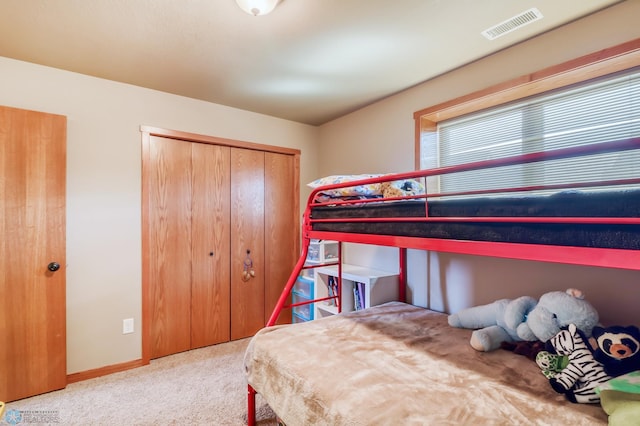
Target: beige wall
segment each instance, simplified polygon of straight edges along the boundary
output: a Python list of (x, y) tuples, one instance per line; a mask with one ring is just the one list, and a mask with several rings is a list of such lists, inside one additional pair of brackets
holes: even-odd
[[(413, 170), (414, 165), (414, 131), (413, 112), (525, 74), (640, 37), (640, 26), (637, 19), (640, 14), (640, 1), (628, 1), (463, 67), (331, 122), (321, 127), (319, 169), (320, 175), (347, 173), (394, 172)], [(608, 323), (640, 323), (640, 272), (622, 271), (501, 259), (419, 252), (410, 252), (409, 257), (409, 282), (414, 303), (450, 312), (500, 298), (529, 294), (537, 297), (543, 292), (570, 287), (581, 288), (599, 310), (602, 320)], [(346, 250), (349, 262), (370, 265), (382, 265), (386, 268), (395, 268), (396, 249), (352, 246)]]
[[(314, 127), (186, 98), (8, 59), (0, 57), (0, 105), (43, 111), (68, 116), (67, 196), (67, 317), (68, 373), (79, 372), (141, 358), (141, 142), (140, 125), (146, 125), (259, 143), (301, 149), (301, 180), (306, 183), (316, 175), (315, 161), (318, 129)], [(135, 318), (135, 334), (122, 335), (122, 320), (126, 318)]]

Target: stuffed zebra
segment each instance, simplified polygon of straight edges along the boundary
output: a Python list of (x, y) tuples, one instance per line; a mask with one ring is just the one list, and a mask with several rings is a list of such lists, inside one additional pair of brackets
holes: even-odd
[(595, 388), (611, 379), (606, 373), (601, 363), (597, 361), (587, 343), (587, 339), (579, 329), (574, 324), (570, 324), (550, 339), (549, 343), (558, 355), (567, 355), (569, 361), (568, 365), (548, 381), (557, 393), (564, 393), (568, 400), (575, 403), (600, 403), (600, 398)]

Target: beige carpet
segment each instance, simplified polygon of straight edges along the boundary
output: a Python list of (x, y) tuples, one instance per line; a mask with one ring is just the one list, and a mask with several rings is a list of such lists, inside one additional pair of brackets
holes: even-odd
[[(18, 410), (23, 416), (23, 423), (32, 423), (39, 418), (44, 423), (71, 425), (226, 425), (234, 426), (246, 424), (246, 399), (247, 388), (242, 365), (242, 361), (248, 338), (153, 360), (150, 365), (68, 385), (65, 389), (6, 404), (6, 413), (0, 421), (3, 425), (7, 415), (12, 410)], [(256, 405), (258, 425), (277, 425), (274, 414), (258, 394)]]

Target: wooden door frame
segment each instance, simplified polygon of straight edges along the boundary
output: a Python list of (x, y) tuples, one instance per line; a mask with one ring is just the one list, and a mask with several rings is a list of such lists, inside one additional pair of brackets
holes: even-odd
[[(150, 208), (149, 177), (151, 171), (149, 167), (151, 137), (153, 136), (173, 139), (181, 141), (210, 144), (249, 149), (267, 152), (279, 153), (293, 156), (294, 160), (295, 177), (296, 187), (299, 188), (300, 171), (300, 150), (296, 149), (261, 144), (192, 133), (142, 125), (140, 129), (142, 136), (142, 204), (141, 208), (142, 222), (142, 319), (141, 331), (142, 347), (142, 364), (148, 364), (151, 359), (150, 320), (151, 322), (150, 302), (149, 298), (150, 290), (149, 276), (150, 272), (150, 263), (149, 250), (151, 237), (149, 227)], [(294, 205), (295, 211), (294, 225), (299, 234), (300, 218), (298, 213), (300, 206), (299, 189), (296, 194)], [(299, 245), (299, 235), (294, 244)], [(299, 247), (296, 247), (296, 252), (299, 252)]]

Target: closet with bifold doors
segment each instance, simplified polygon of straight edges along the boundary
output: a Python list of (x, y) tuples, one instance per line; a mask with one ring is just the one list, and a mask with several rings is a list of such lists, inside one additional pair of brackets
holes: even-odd
[(295, 150), (147, 127), (143, 127), (143, 299), (143, 359), (152, 359), (188, 350), (251, 336), (265, 325), (299, 253), (299, 151)]

